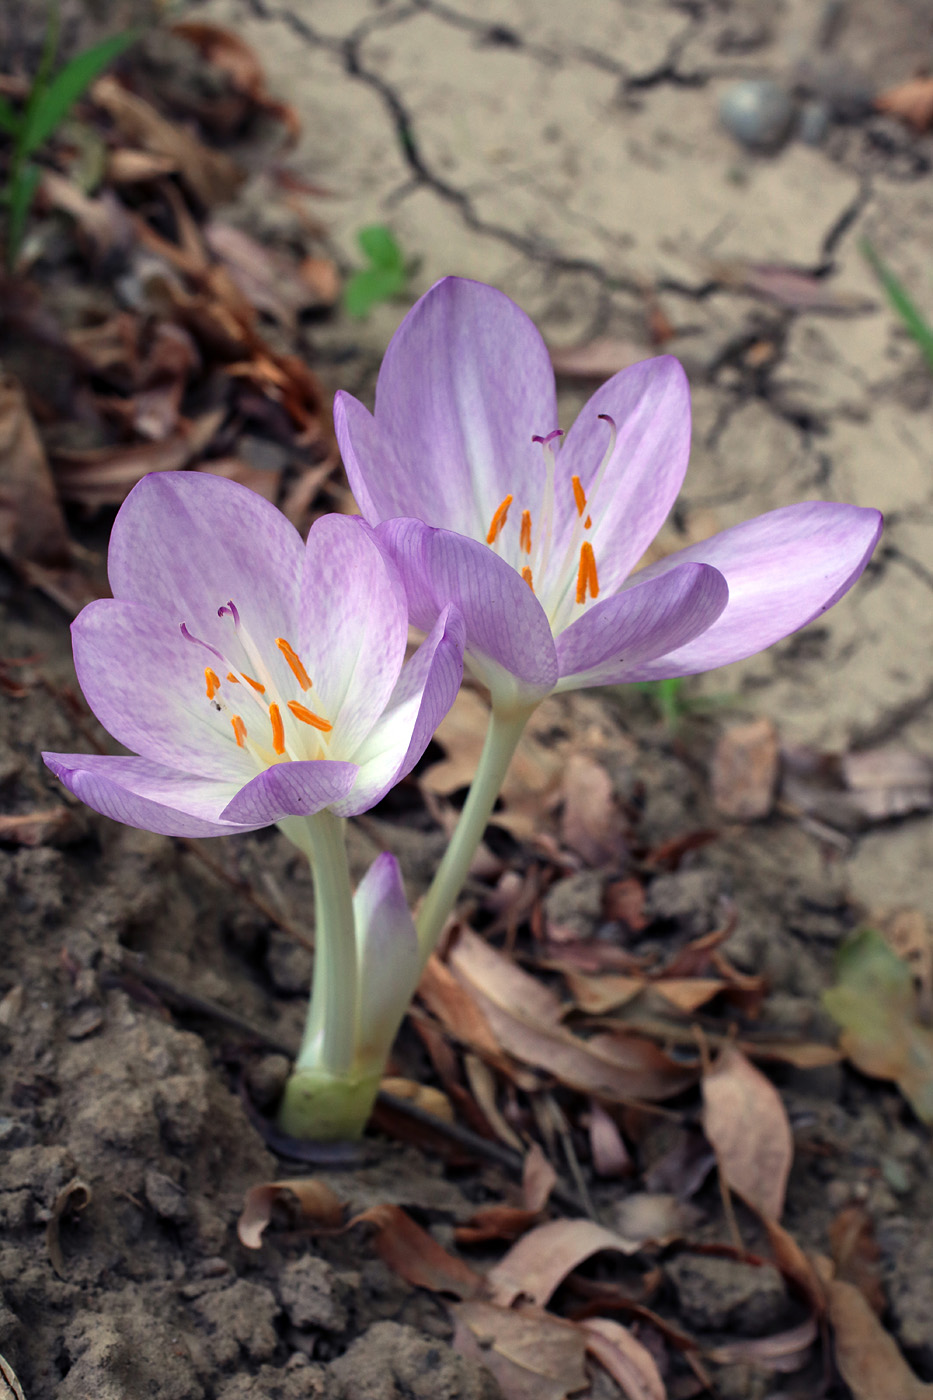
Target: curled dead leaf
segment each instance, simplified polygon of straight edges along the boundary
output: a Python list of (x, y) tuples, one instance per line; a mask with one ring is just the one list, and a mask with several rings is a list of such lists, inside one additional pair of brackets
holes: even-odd
[(896, 117), (919, 132), (926, 132), (933, 124), (933, 76), (915, 77), (893, 87), (876, 96), (874, 103), (876, 110)]
[(74, 1178), (59, 1191), (52, 1206), (50, 1217), (46, 1229), (46, 1246), (52, 1266), (59, 1278), (65, 1278), (65, 1263), (61, 1248), (60, 1229), (62, 1219), (67, 1213), (83, 1211), (92, 1201), (92, 1192), (90, 1186), (79, 1178)]
[(514, 1310), (476, 1299), (455, 1305), (450, 1309), (455, 1321), (454, 1347), (462, 1354), (486, 1367), (497, 1381), (505, 1400), (564, 1400), (587, 1386), (588, 1380), (584, 1366), (585, 1334), (575, 1325), (536, 1309), (525, 1308)]
[(627, 1400), (666, 1400), (667, 1392), (656, 1362), (646, 1347), (623, 1325), (611, 1319), (590, 1317), (581, 1324), (586, 1337), (587, 1351), (594, 1356), (620, 1387)]
[(835, 1280), (827, 1285), (829, 1320), (833, 1335), (836, 1363), (855, 1400), (932, 1400), (933, 1384), (922, 1383), (908, 1366), (894, 1340), (886, 1331), (859, 1289), (852, 1284)]
[(344, 1205), (329, 1186), (322, 1180), (312, 1177), (286, 1180), (260, 1184), (251, 1188), (247, 1194), (237, 1225), (238, 1238), (246, 1248), (257, 1249), (261, 1247), (263, 1233), (270, 1223), (276, 1204), (285, 1205), (303, 1224), (316, 1224), (328, 1229), (340, 1228), (343, 1223)]
[(782, 1100), (770, 1081), (735, 1047), (727, 1047), (703, 1077), (703, 1130), (715, 1152), (720, 1171), (728, 1186), (765, 1219), (779, 1221), (783, 1208), (787, 1183), (793, 1158), (793, 1136)]
[(10, 1365), (2, 1355), (0, 1355), (0, 1381), (7, 1391), (8, 1396), (12, 1396), (14, 1400), (26, 1400), (16, 1375)]
[(523, 1237), (494, 1267), (486, 1277), (492, 1299), (502, 1306), (509, 1306), (522, 1296), (543, 1307), (567, 1276), (593, 1254), (606, 1250), (629, 1256), (637, 1252), (645, 1241), (626, 1238), (588, 1219), (565, 1219), (545, 1223)]
[(365, 1223), (375, 1227), (375, 1248), (385, 1263), (408, 1283), (435, 1292), (451, 1294), (460, 1299), (476, 1297), (485, 1290), (484, 1279), (464, 1261), (449, 1253), (399, 1206), (391, 1204), (379, 1204), (359, 1213), (349, 1223), (350, 1227)]

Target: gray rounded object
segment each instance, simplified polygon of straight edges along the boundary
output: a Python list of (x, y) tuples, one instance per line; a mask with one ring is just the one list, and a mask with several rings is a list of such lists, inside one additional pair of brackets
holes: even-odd
[(780, 146), (789, 134), (796, 112), (795, 103), (787, 92), (773, 80), (749, 79), (735, 84), (725, 91), (720, 101), (719, 112), (721, 122), (733, 137), (745, 146), (755, 149), (773, 150)]

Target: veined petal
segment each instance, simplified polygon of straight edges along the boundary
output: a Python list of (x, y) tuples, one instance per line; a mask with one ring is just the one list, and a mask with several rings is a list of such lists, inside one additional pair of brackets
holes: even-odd
[(376, 531), (396, 562), (407, 590), (412, 621), (420, 627), (428, 627), (446, 604), (453, 603), (463, 615), (466, 628), (466, 654), (472, 669), (502, 701), (511, 690), (528, 699), (541, 698), (552, 689), (558, 678), (557, 654), (547, 617), (525, 580), (486, 545), (446, 530), (434, 529), (414, 520), (391, 520)]
[(442, 612), (425, 641), (404, 668), (389, 705), (353, 757), (359, 768), (359, 775), (349, 795), (331, 808), (338, 815), (356, 815), (375, 805), (397, 781), (408, 774), (424, 752), (432, 736), (456, 697), (462, 677), (465, 629), (462, 617), (454, 607), (447, 607)]
[(595, 685), (617, 684), (627, 680), (633, 666), (679, 647), (706, 631), (727, 606), (729, 594), (725, 578), (709, 565), (687, 563), (639, 586), (633, 587), (595, 604), (556, 639), (562, 675), (557, 689), (566, 690)]
[(113, 737), (153, 763), (203, 777), (231, 781), (238, 786), (251, 777), (256, 768), (245, 751), (238, 748), (228, 723), (212, 709), (205, 690), (205, 665), (213, 661), (209, 653), (182, 637), (178, 622), (144, 604), (106, 598), (87, 605), (72, 625), (74, 659), (79, 684), (94, 714)]
[(334, 726), (334, 752), (345, 758), (351, 757), (389, 701), (403, 664), (408, 632), (408, 612), (403, 582), (368, 526), (356, 517), (329, 515), (316, 520), (309, 533), (302, 576), (298, 648), (313, 682), (311, 707), (319, 709)]
[(358, 966), (359, 1003), (358, 1008), (358, 1051), (363, 1058), (387, 1053), (418, 981), (419, 957), (417, 934), (407, 903), (397, 860), (390, 853), (382, 853), (372, 864), (360, 883), (353, 897)]
[(95, 811), (130, 826), (175, 837), (207, 837), (247, 831), (266, 824), (263, 820), (235, 822), (221, 818), (221, 814), (235, 794), (237, 784), (193, 776), (135, 757), (48, 753), (42, 755), (47, 766), (69, 790)]
[(109, 578), (115, 598), (142, 603), (163, 613), (177, 626), (184, 621), (193, 633), (218, 646), (229, 640), (229, 622), (217, 617), (217, 608), (234, 598), (245, 627), (257, 639), (282, 633), (288, 637), (297, 615), (298, 592), (304, 548), (300, 535), (281, 512), (268, 501), (239, 484), (202, 472), (166, 472), (147, 475), (128, 495), (113, 524), (108, 557)]
[(226, 820), (250, 827), (260, 827), (272, 824), (288, 816), (311, 815), (336, 802), (351, 789), (359, 770), (354, 763), (323, 760), (291, 761), (275, 765), (260, 773), (233, 796), (221, 813)]
[(628, 680), (654, 679), (702, 672), (753, 655), (807, 624), (837, 602), (860, 577), (880, 537), (883, 521), (879, 511), (841, 504), (810, 502), (782, 508), (738, 525), (646, 568), (632, 578), (633, 585), (659, 577), (687, 561), (709, 563), (725, 576), (729, 590), (728, 605), (716, 622), (696, 639), (656, 659), (638, 665)]
[[(610, 592), (617, 590), (653, 540), (674, 504), (686, 472), (690, 448), (691, 418), (689, 385), (682, 367), (672, 356), (659, 356), (622, 370), (600, 387), (584, 407), (569, 432), (557, 456), (559, 479), (568, 482), (576, 474), (588, 494), (611, 439), (609, 426), (599, 415), (611, 416), (617, 430), (616, 446), (590, 507), (593, 521), (591, 537), (598, 561), (601, 589)], [(575, 522), (572, 510), (567, 510), (565, 534)]]
[(353, 445), (354, 473), (365, 476), (365, 489), (379, 519), (407, 516), (484, 539), (492, 513), (509, 493), (535, 509), (544, 486), (540, 450), (531, 441), (533, 434), (546, 434), (557, 426), (556, 392), (548, 351), (532, 320), (502, 292), (473, 281), (448, 276), (430, 289), (405, 317), (386, 351), (376, 386), (375, 421), (387, 454), (373, 458), (374, 439), (358, 435), (360, 416), (346, 417), (342, 426)]

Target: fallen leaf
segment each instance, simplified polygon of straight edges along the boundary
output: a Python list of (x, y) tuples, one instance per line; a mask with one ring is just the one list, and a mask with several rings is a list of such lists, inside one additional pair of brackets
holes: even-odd
[(486, 1276), (491, 1299), (502, 1306), (510, 1306), (521, 1295), (542, 1308), (569, 1274), (595, 1253), (609, 1251), (629, 1256), (636, 1253), (646, 1241), (638, 1239), (628, 1239), (588, 1219), (561, 1219), (540, 1225), (516, 1243)]
[(48, 844), (55, 838), (59, 838), (74, 825), (74, 816), (70, 809), (63, 806), (54, 807), (20, 814), (0, 814), (0, 840), (25, 847), (36, 847)]
[(412, 1104), (435, 1117), (449, 1123), (453, 1122), (455, 1118), (451, 1104), (446, 1095), (436, 1088), (404, 1078), (389, 1076), (381, 1080), (381, 1091)]
[(46, 1228), (46, 1245), (52, 1267), (60, 1279), (65, 1277), (65, 1263), (61, 1248), (60, 1237), (60, 1227), (62, 1219), (67, 1213), (83, 1211), (92, 1201), (92, 1192), (90, 1186), (79, 1178), (74, 1178), (63, 1187), (55, 1198)]
[(0, 1378), (14, 1400), (25, 1400), (24, 1394), (15, 1373), (10, 1365), (3, 1356), (0, 1356)]
[(343, 1224), (344, 1206), (330, 1187), (323, 1181), (313, 1177), (307, 1177), (260, 1184), (251, 1188), (246, 1195), (244, 1206), (237, 1223), (237, 1233), (240, 1241), (246, 1248), (257, 1249), (261, 1247), (262, 1236), (271, 1221), (274, 1207), (281, 1203), (303, 1223), (318, 1225), (328, 1229), (340, 1228)]
[(375, 1247), (383, 1261), (406, 1282), (433, 1292), (448, 1293), (462, 1299), (475, 1297), (485, 1291), (484, 1279), (464, 1261), (450, 1254), (398, 1205), (380, 1204), (364, 1211), (353, 1218), (350, 1226), (365, 1223), (375, 1227)]
[(644, 886), (641, 881), (632, 878), (610, 882), (606, 887), (604, 895), (604, 911), (607, 919), (623, 922), (634, 932), (640, 931), (646, 927), (648, 922), (644, 913), (646, 895)]
[(870, 821), (882, 821), (917, 811), (929, 811), (933, 806), (933, 760), (900, 745), (890, 745), (871, 750), (852, 751), (841, 758), (842, 776), (859, 811)]
[(596, 1100), (591, 1100), (588, 1112), (588, 1125), (591, 1158), (594, 1172), (605, 1178), (620, 1178), (633, 1172), (633, 1163), (616, 1122)]
[(922, 1383), (908, 1366), (894, 1340), (885, 1330), (861, 1292), (853, 1284), (832, 1280), (828, 1285), (828, 1316), (833, 1335), (836, 1363), (855, 1400), (932, 1400), (933, 1384)]
[(712, 279), (724, 286), (746, 292), (795, 310), (858, 315), (874, 308), (874, 303), (860, 294), (837, 290), (826, 278), (782, 264), (763, 264), (737, 259), (733, 260), (709, 262), (707, 271)]
[(933, 1030), (921, 1020), (919, 995), (909, 965), (895, 954), (879, 933), (869, 929), (857, 933), (839, 952), (837, 984), (823, 994), (824, 1006), (843, 1028), (839, 1043), (845, 1054), (862, 1072), (873, 1077), (895, 1081), (921, 1121), (933, 1124)]
[(296, 333), (299, 313), (320, 305), (309, 282), (300, 275), (298, 264), (284, 253), (266, 247), (241, 230), (218, 221), (210, 221), (203, 227), (203, 235), (208, 246), (226, 267), (243, 296), (258, 310), (271, 316), (292, 333)]
[(98, 195), (90, 196), (65, 177), (46, 168), (42, 173), (40, 196), (51, 207), (69, 215), (90, 243), (95, 256), (102, 259), (116, 253), (125, 254), (134, 243), (133, 225), (124, 207), (111, 190), (105, 189)]
[(727, 1047), (702, 1079), (703, 1110), (702, 1119), (703, 1130), (715, 1152), (719, 1169), (728, 1186), (765, 1219), (779, 1221), (783, 1210), (785, 1193), (793, 1157), (793, 1135), (781, 1097), (768, 1079), (735, 1048)]
[(854, 1204), (842, 1209), (830, 1224), (828, 1232), (836, 1279), (857, 1287), (876, 1314), (881, 1317), (887, 1304), (880, 1276), (880, 1250), (875, 1236), (873, 1222), (864, 1207)]
[(671, 1194), (637, 1191), (623, 1197), (615, 1204), (612, 1214), (613, 1225), (623, 1236), (640, 1240), (646, 1244), (663, 1247), (685, 1236), (702, 1218), (699, 1210)]
[(563, 807), (561, 823), (561, 841), (592, 867), (621, 861), (626, 851), (624, 823), (615, 798), (612, 780), (604, 767), (583, 752), (570, 755), (564, 768), (561, 789)]
[(225, 409), (218, 409), (190, 423), (183, 423), (179, 432), (165, 441), (87, 449), (57, 449), (52, 456), (55, 478), (62, 497), (93, 509), (104, 505), (121, 503), (132, 487), (149, 472), (181, 470), (205, 450), (213, 438), (225, 415)]
[(524, 1204), (520, 1206), (502, 1204), (480, 1208), (466, 1223), (455, 1230), (455, 1237), (458, 1243), (474, 1244), (491, 1239), (516, 1239), (540, 1221), (541, 1214), (557, 1181), (557, 1174), (538, 1144), (534, 1143), (525, 1156), (522, 1187)]
[(465, 1045), (469, 1046), (486, 1058), (494, 1060), (500, 1057), (500, 1047), (487, 1019), (475, 1001), (436, 955), (432, 955), (425, 966), (416, 995), (452, 1036)]
[(778, 739), (776, 727), (770, 719), (761, 718), (753, 721), (728, 727), (716, 745), (711, 767), (711, 786), (714, 805), (723, 816), (736, 821), (760, 820), (768, 816), (772, 809), (778, 776)]
[(933, 77), (924, 76), (914, 78), (886, 90), (874, 98), (875, 110), (895, 116), (919, 132), (926, 132), (933, 124)]
[(555, 374), (563, 377), (577, 379), (606, 379), (619, 371), (644, 360), (651, 355), (651, 348), (636, 342), (612, 337), (599, 337), (583, 345), (563, 347), (550, 347), (549, 352)]
[(477, 1299), (450, 1307), (455, 1321), (454, 1347), (463, 1355), (477, 1362), (492, 1373), (505, 1400), (564, 1400), (588, 1386), (588, 1378), (584, 1367), (585, 1335), (580, 1327), (535, 1309), (510, 1310)]
[(820, 1334), (816, 1318), (809, 1317), (795, 1327), (780, 1333), (727, 1343), (705, 1351), (705, 1358), (722, 1365), (750, 1364), (765, 1370), (787, 1373), (802, 1369), (810, 1359), (812, 1346)]
[(629, 1329), (614, 1320), (596, 1317), (585, 1320), (580, 1324), (586, 1336), (587, 1351), (596, 1358), (617, 1383), (628, 1400), (666, 1400), (667, 1392), (656, 1362), (646, 1347), (633, 1336)]
[(225, 202), (231, 198), (241, 183), (244, 175), (229, 157), (206, 146), (189, 132), (169, 121), (145, 100), (127, 90), (113, 76), (105, 75), (95, 82), (90, 91), (91, 99), (108, 113), (124, 137), (133, 145), (171, 159), (177, 166), (182, 178), (195, 196), (206, 208)]
[(299, 276), (308, 284), (315, 299), (314, 304), (326, 307), (334, 305), (339, 298), (341, 287), (340, 275), (336, 265), (330, 258), (307, 256), (300, 262), (298, 269)]
[(235, 88), (262, 110), (278, 118), (284, 125), (292, 142), (298, 139), (301, 129), (300, 119), (294, 107), (272, 99), (266, 91), (264, 72), (254, 51), (240, 36), (229, 30), (212, 24), (194, 21), (182, 21), (172, 25), (172, 31), (196, 46), (207, 60), (227, 74)]
[(129, 184), (153, 181), (177, 172), (178, 164), (174, 158), (128, 147), (119, 147), (108, 152), (105, 179), (110, 184)]
[(21, 387), (13, 377), (0, 376), (0, 551), (12, 564), (35, 563), (50, 567), (67, 566), (71, 556), (71, 544), (45, 454)]

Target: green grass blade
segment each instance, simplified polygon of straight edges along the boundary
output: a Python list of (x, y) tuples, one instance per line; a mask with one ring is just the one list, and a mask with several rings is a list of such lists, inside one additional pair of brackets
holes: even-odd
[(866, 238), (860, 242), (861, 251), (877, 275), (891, 306), (900, 317), (909, 333), (919, 346), (932, 372), (933, 370), (933, 328), (916, 305), (905, 287)]
[(27, 164), (20, 169), (18, 178), (9, 190), (7, 225), (7, 265), (12, 271), (17, 261), (23, 238), (26, 222), (39, 181), (41, 172), (38, 166)]
[(1, 95), (0, 98), (0, 130), (14, 136), (19, 128), (20, 120), (13, 108)]
[(30, 155), (51, 136), (66, 116), (74, 102), (84, 93), (94, 80), (108, 65), (137, 39), (139, 31), (133, 30), (111, 36), (95, 46), (77, 55), (54, 76), (35, 101), (30, 100), (21, 147), (23, 154)]

